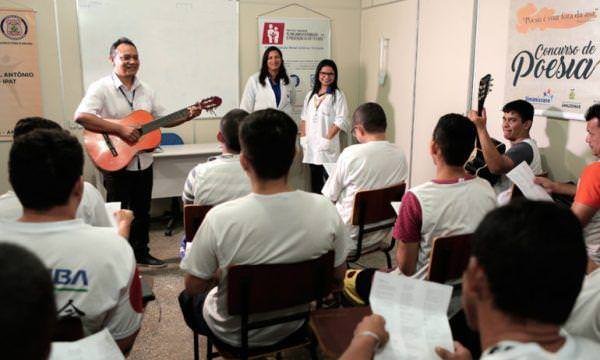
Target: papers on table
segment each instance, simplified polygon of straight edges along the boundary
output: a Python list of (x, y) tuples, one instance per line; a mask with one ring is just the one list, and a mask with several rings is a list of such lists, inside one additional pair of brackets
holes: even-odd
[(439, 359), (434, 350), (437, 345), (453, 352), (453, 342), (450, 327), (447, 316), (447, 311), (452, 291), (452, 286), (439, 284), (376, 271), (370, 295), (370, 302), (373, 313), (383, 316), (386, 321), (386, 328), (390, 335), (390, 340), (375, 356), (375, 360), (402, 359)]
[(323, 163), (323, 165), (326, 171), (329, 176), (333, 176), (332, 175), (335, 169), (336, 165), (336, 163)]
[(553, 201), (552, 197), (550, 196), (542, 186), (534, 183), (535, 176), (532, 170), (527, 163), (523, 161), (509, 172), (506, 175), (521, 191), (526, 198), (530, 200)]
[(121, 209), (121, 203), (119, 202), (109, 202), (105, 204), (105, 209), (112, 227), (117, 228), (117, 224), (115, 214), (115, 212)]
[(53, 342), (52, 345), (49, 360), (118, 360), (125, 359), (119, 348), (107, 329), (105, 329), (95, 334), (74, 342)]

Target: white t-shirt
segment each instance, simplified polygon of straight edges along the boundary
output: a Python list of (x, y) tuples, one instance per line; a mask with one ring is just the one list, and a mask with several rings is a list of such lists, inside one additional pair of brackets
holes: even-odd
[(142, 316), (141, 286), (132, 249), (126, 240), (115, 233), (113, 229), (94, 227), (86, 224), (80, 219), (66, 221), (35, 223), (8, 221), (0, 220), (0, 242), (12, 243), (25, 247), (39, 257), (49, 269), (54, 285), (58, 317), (73, 316), (80, 317), (86, 334), (96, 333), (106, 327), (115, 339), (122, 339), (135, 333), (140, 327)]
[(182, 195), (182, 200), (187, 203), (191, 203), (203, 205), (215, 205), (247, 195), (251, 192), (251, 186), (250, 181), (239, 161), (239, 155), (226, 154), (210, 158), (207, 162), (199, 164), (190, 171), (187, 178)]
[[(122, 83), (118, 77), (113, 73), (98, 80), (90, 85), (84, 97), (78, 107), (75, 113), (90, 113), (102, 118), (113, 119), (120, 119), (125, 117), (135, 110), (144, 110), (150, 113), (156, 118), (164, 115), (165, 109), (157, 103), (155, 92), (136, 77), (131, 89), (127, 89)], [(141, 152), (131, 160), (126, 169), (132, 171), (143, 170), (149, 167), (153, 161), (152, 153), (148, 152)]]
[[(194, 238), (191, 250), (181, 262), (181, 268), (188, 273), (201, 279), (210, 279), (217, 270), (221, 271), (218, 286), (209, 292), (204, 304), (203, 315), (210, 329), (222, 340), (233, 345), (240, 345), (240, 317), (228, 315), (227, 306), (227, 268), (232, 265), (290, 263), (316, 258), (331, 250), (335, 251), (335, 267), (344, 264), (347, 253), (347, 237), (344, 226), (333, 205), (322, 196), (301, 191), (292, 191), (270, 195), (261, 195), (252, 193), (244, 197), (221, 204), (213, 208), (207, 215)], [(249, 345), (253, 347), (270, 345), (281, 340), (295, 331), (302, 325), (302, 321), (288, 323), (250, 331)], [(305, 305), (301, 307), (268, 313), (260, 316), (251, 316), (251, 321), (289, 314), (306, 310)]]
[(497, 206), (494, 191), (488, 182), (481, 178), (475, 178), (446, 181), (433, 180), (412, 188), (405, 194), (394, 231), (394, 236), (404, 242), (419, 242), (419, 250), (415, 278), (424, 278), (427, 271), (434, 238), (441, 236), (446, 236), (472, 233), (486, 214)]
[[(84, 181), (84, 189), (82, 199), (77, 209), (76, 218), (82, 219), (86, 223), (93, 226), (102, 227), (112, 227), (105, 208), (105, 203), (99, 191), (90, 183)], [(8, 192), (0, 196), (0, 219), (9, 220), (16, 220), (22, 216), (22, 207), (16, 194), (12, 191)]]
[(553, 353), (547, 351), (536, 343), (524, 343), (513, 341), (503, 341), (485, 351), (480, 358), (482, 360), (576, 360), (596, 360), (600, 358), (600, 344), (593, 342), (588, 339), (572, 336), (563, 331), (562, 334), (566, 337), (566, 341), (560, 350)]
[[(363, 144), (355, 144), (344, 149), (337, 162), (336, 167), (321, 191), (327, 198), (336, 203), (336, 207), (342, 219), (347, 225), (352, 239), (351, 250), (356, 250), (356, 239), (358, 232), (358, 227), (350, 225), (351, 221), (355, 195), (358, 191), (378, 189), (404, 182), (408, 175), (408, 168), (406, 158), (402, 150), (394, 145), (387, 141), (373, 141)], [(390, 239), (390, 231), (383, 230), (369, 234), (363, 238), (363, 249), (376, 244), (382, 241)]]
[(564, 327), (569, 333), (596, 341), (600, 343), (600, 267), (586, 276), (579, 296), (567, 322)]
[(334, 124), (339, 128), (348, 132), (350, 127), (348, 121), (348, 105), (344, 94), (341, 90), (336, 89), (335, 94), (326, 94), (319, 98), (316, 93), (311, 97), (312, 91), (307, 93), (303, 105), (301, 116), (301, 120), (305, 121), (306, 141), (306, 146), (303, 146), (303, 163), (314, 164), (320, 165), (324, 163), (335, 163), (340, 153), (340, 147), (339, 134), (329, 141), (327, 149), (320, 150), (320, 145), (326, 136), (330, 127)]

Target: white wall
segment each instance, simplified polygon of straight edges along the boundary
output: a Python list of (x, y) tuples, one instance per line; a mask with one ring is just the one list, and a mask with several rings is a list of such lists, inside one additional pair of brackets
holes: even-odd
[[(434, 167), (429, 155), (429, 144), (433, 128), (439, 117), (448, 112), (464, 113), (467, 109), (469, 92), (474, 90), (473, 103), (475, 107), (478, 78), (489, 72), (494, 76), (494, 88), (486, 103), (489, 118), (488, 127), (492, 136), (503, 140), (501, 129), (501, 108), (504, 103), (514, 99), (504, 99), (504, 92), (510, 0), (406, 0), (394, 1), (362, 0), (360, 101), (379, 100), (394, 123), (387, 135), (409, 154), (412, 144), (411, 185), (416, 185), (434, 177)], [(541, 148), (545, 170), (549, 171), (551, 177), (560, 181), (576, 180), (584, 165), (593, 160), (585, 142), (585, 123), (536, 117), (531, 134)], [(390, 37), (390, 60), (388, 68), (389, 80), (382, 88), (376, 84), (376, 71), (378, 64), (377, 46), (381, 36)], [(476, 46), (472, 47), (473, 17), (478, 12)], [(475, 68), (473, 89), (470, 88), (471, 58), (472, 50), (475, 56), (474, 64)], [(410, 111), (414, 101), (414, 118)], [(410, 88), (415, 84), (414, 98)], [(416, 53), (416, 63), (410, 59)], [(474, 11), (474, 6), (478, 3), (478, 11)]]
[[(411, 184), (418, 184), (431, 178), (435, 171), (428, 153), (428, 147), (433, 127), (439, 117), (448, 112), (462, 113), (467, 109), (474, 0), (333, 0), (327, 1), (305, 0), (297, 2), (332, 18), (332, 55), (340, 69), (340, 86), (346, 93), (351, 110), (364, 101), (376, 101), (383, 105), (390, 120), (388, 136), (411, 155)], [(69, 125), (73, 112), (83, 95), (75, 5), (75, 1), (45, 0), (0, 0), (0, 7), (15, 7), (15, 3), (37, 10), (38, 39), (44, 115)], [(495, 79), (494, 91), (488, 98), (489, 129), (493, 136), (501, 138), (499, 110), (504, 102), (504, 75), (506, 60), (509, 0), (479, 0), (477, 45), (475, 49), (475, 85), (481, 74), (492, 73)], [(584, 165), (593, 159), (584, 141), (585, 123), (535, 117), (532, 134), (541, 147), (545, 166), (552, 177), (563, 181), (576, 179)], [(290, 4), (285, 0), (240, 0), (240, 46), (240, 89), (259, 65), (257, 30), (257, 15)], [(384, 87), (377, 84), (379, 38), (383, 36), (390, 39), (388, 74)], [(217, 120), (199, 121), (195, 127), (195, 142), (213, 142), (217, 128)], [(8, 190), (7, 157), (10, 143), (0, 143), (0, 193)], [(292, 6), (276, 12), (272, 16), (295, 17), (319, 17), (319, 15), (297, 6)], [(187, 140), (194, 137), (192, 124), (184, 124), (181, 129)], [(91, 180), (91, 166), (86, 163), (85, 178)]]
[[(38, 45), (44, 116), (61, 123), (66, 127), (72, 127), (72, 115), (84, 93), (82, 77), (75, 1), (49, 0), (0, 0), (0, 7), (13, 8), (33, 8), (37, 13)], [(358, 97), (358, 81), (360, 22), (360, 0), (336, 0), (326, 1), (305, 0), (295, 2), (304, 6), (309, 7), (332, 18), (332, 55), (341, 69), (341, 78), (340, 85), (346, 93), (351, 107), (356, 105)], [(259, 62), (257, 31), (257, 15), (290, 4), (285, 0), (239, 0), (240, 58), (240, 92), (249, 75), (258, 70)], [(191, 122), (182, 125), (176, 129), (183, 137), (186, 142), (191, 142), (194, 137), (197, 143), (214, 142), (219, 120), (199, 120), (194, 126)], [(0, 194), (9, 189), (7, 160), (11, 142), (0, 142)], [(293, 17), (311, 17), (320, 16), (295, 5), (275, 13), (274, 16)], [(84, 175), (87, 181), (93, 181), (92, 165), (87, 160)], [(77, 129), (70, 129), (79, 136), (81, 131)], [(106, 53), (97, 55), (105, 57)], [(212, 55), (218, 61), (218, 56)]]

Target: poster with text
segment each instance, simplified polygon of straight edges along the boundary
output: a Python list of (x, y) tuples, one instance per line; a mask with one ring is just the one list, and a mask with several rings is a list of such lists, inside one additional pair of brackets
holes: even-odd
[(16, 10), (0, 9), (0, 141), (7, 141), (12, 140), (12, 131), (16, 122), (21, 118), (31, 116), (42, 116), (41, 92), (36, 39), (35, 12), (31, 10)]
[(331, 58), (330, 44), (331, 34), (330, 19), (274, 18), (268, 17), (259, 17), (258, 25), (259, 47), (259, 52), (261, 59), (265, 49), (271, 46), (276, 46), (282, 51), (286, 69), (292, 83), (296, 90), (296, 96), (293, 106), (294, 120), (299, 121), (305, 95), (311, 90), (314, 83), (314, 74), (318, 63), (323, 59)]
[(600, 92), (598, 86), (600, 79), (600, 28), (599, 15), (600, 1), (582, 0), (512, 0), (509, 19), (508, 54), (505, 100), (510, 101), (518, 98), (528, 100), (536, 109), (536, 114), (560, 118), (582, 120), (586, 109), (592, 104), (600, 101)]

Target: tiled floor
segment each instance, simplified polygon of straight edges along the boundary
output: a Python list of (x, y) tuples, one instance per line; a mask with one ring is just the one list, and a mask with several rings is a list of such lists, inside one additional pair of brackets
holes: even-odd
[[(162, 224), (154, 224), (151, 234), (150, 248), (153, 255), (167, 261), (167, 268), (157, 269), (139, 268), (143, 274), (152, 276), (154, 280), (154, 292), (156, 296), (156, 300), (149, 303), (146, 309), (142, 327), (133, 349), (130, 354), (129, 359), (139, 360), (162, 359), (193, 359), (193, 343), (192, 334), (185, 324), (178, 305), (177, 296), (183, 288), (183, 274), (178, 266), (179, 262), (178, 253), (179, 244), (183, 231), (181, 227), (177, 228), (172, 237), (164, 237)], [(361, 263), (368, 266), (385, 267), (384, 254), (378, 253), (361, 258)], [(300, 350), (283, 354), (286, 359), (302, 359), (307, 358), (309, 353)], [(205, 344), (201, 337), (201, 356), (203, 357)]]

